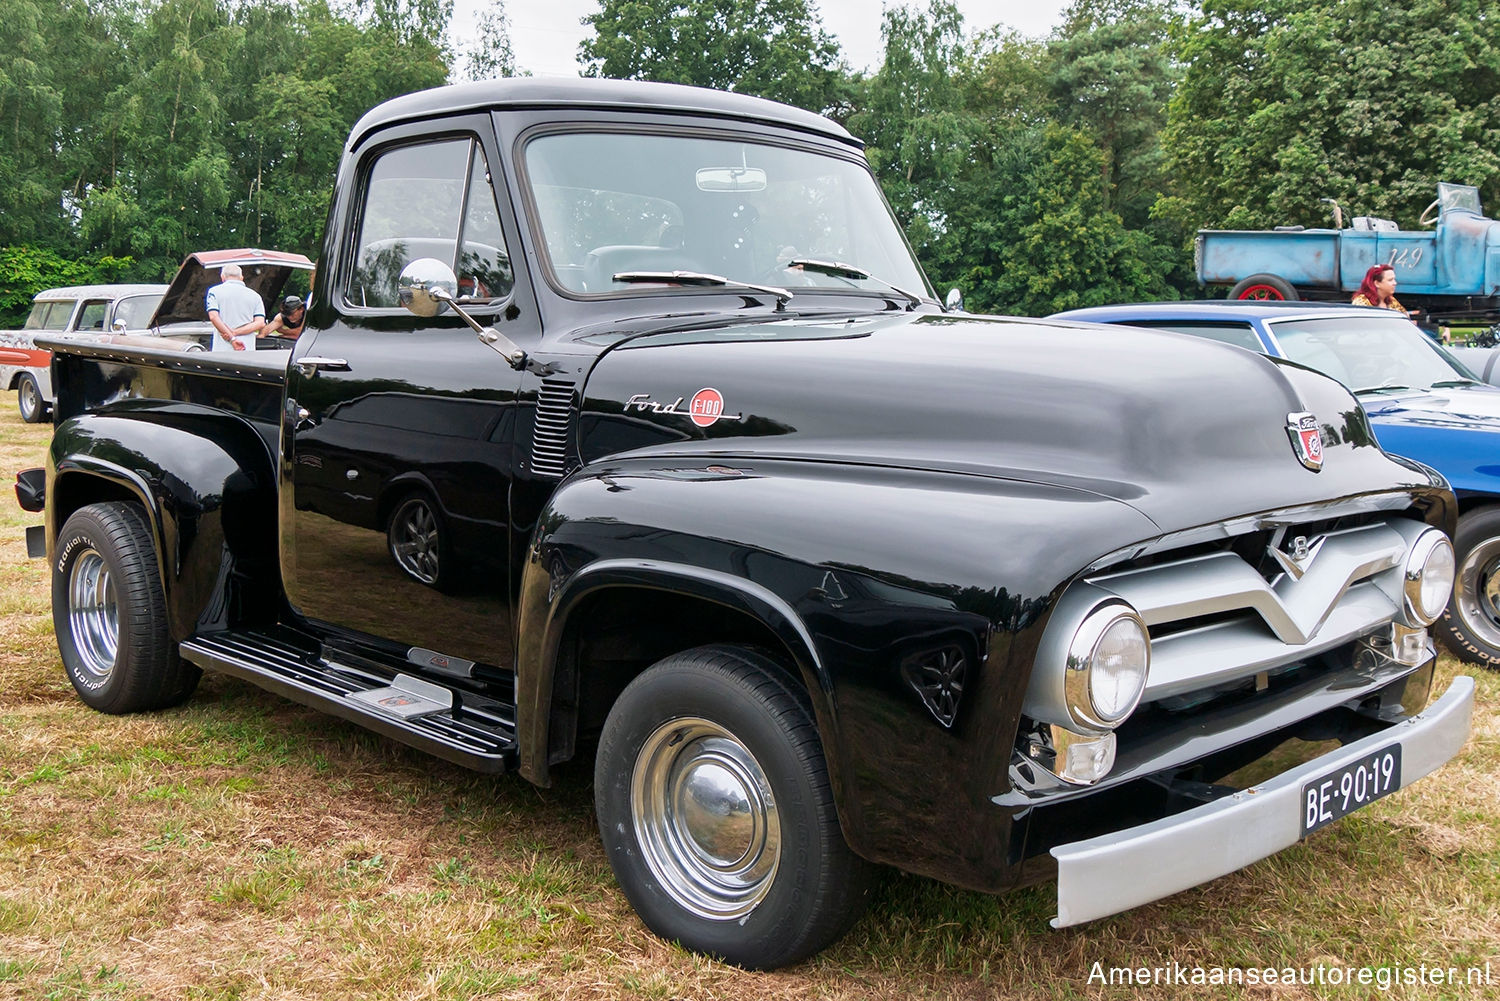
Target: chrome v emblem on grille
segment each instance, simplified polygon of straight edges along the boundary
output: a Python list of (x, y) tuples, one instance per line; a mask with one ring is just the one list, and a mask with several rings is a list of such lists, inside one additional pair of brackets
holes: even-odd
[(1323, 535), (1309, 543), (1307, 536), (1298, 536), (1292, 541), (1291, 552), (1284, 551), (1275, 541), (1267, 550), (1283, 570), (1294, 580), (1300, 580), (1304, 575), (1326, 540)]

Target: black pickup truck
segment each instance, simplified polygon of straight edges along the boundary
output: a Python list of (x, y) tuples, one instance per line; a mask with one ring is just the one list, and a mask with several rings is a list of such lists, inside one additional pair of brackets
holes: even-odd
[[(53, 343), (57, 427), (46, 467), (19, 475), (22, 506), (47, 513), (28, 539), (52, 564), (56, 634), (66, 672), (87, 704), (113, 714), (171, 706), (190, 697), (201, 670), (222, 671), (466, 766), (547, 784), (562, 761), (593, 760), (599, 832), (625, 895), (657, 934), (742, 965), (771, 968), (813, 954), (851, 927), (881, 864), (991, 893), (1056, 878), (1059, 927), (1118, 912), (1235, 870), (1430, 772), (1459, 751), (1468, 733), (1473, 681), (1463, 677), (1430, 706), (1434, 653), (1426, 631), (1450, 593), (1455, 499), (1436, 472), (1381, 451), (1357, 402), (1336, 382), (1290, 363), (1174, 334), (965, 314), (940, 306), (885, 204), (856, 139), (821, 117), (755, 99), (667, 85), (520, 79), (413, 93), (372, 110), (347, 140), (305, 332), (292, 350), (206, 356), (91, 344)], [(1332, 753), (1264, 761), (1297, 741), (1340, 741)]]

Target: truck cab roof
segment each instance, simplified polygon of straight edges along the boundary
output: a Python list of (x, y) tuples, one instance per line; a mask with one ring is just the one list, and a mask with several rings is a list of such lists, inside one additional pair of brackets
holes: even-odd
[(813, 113), (764, 99), (675, 84), (633, 81), (561, 78), (513, 78), (446, 86), (404, 95), (383, 103), (365, 114), (353, 127), (345, 150), (356, 148), (371, 131), (393, 123), (485, 108), (610, 108), (634, 112), (655, 111), (754, 121), (815, 133), (861, 149), (864, 144), (839, 125)]

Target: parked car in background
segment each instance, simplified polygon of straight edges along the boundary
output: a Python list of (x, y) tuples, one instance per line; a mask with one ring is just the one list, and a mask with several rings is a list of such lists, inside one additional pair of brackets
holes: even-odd
[[(228, 249), (193, 253), (186, 258), (170, 284), (120, 284), (57, 288), (38, 293), (22, 330), (0, 332), (0, 385), (17, 391), (20, 414), (29, 424), (47, 419), (52, 407), (51, 352), (36, 345), (32, 334), (67, 335), (127, 346), (151, 346), (189, 351), (206, 350), (214, 332), (205, 312), (205, 293), (220, 280), (218, 269), (233, 262), (242, 266), (246, 285), (258, 293), (266, 304), (267, 318), (274, 316), (292, 276), (298, 272), (312, 273), (314, 263), (304, 255), (256, 249)], [(290, 342), (276, 337), (258, 344), (258, 348), (287, 348)]]
[(1422, 310), (1424, 323), (1459, 319), (1500, 321), (1500, 223), (1483, 216), (1477, 187), (1441, 182), (1436, 197), (1418, 221), (1431, 231), (1403, 230), (1392, 220), (1360, 216), (1344, 229), (1341, 210), (1334, 205), (1334, 229), (1286, 226), (1260, 231), (1200, 231), (1196, 237), (1195, 262), (1200, 283), (1230, 287), (1230, 299), (1287, 300), (1346, 300), (1357, 290), (1368, 268), (1377, 263), (1391, 264), (1399, 283), (1399, 296), (1405, 307)]
[(1234, 301), (1135, 304), (1072, 310), (1057, 317), (1162, 329), (1219, 341), (1295, 361), (1339, 379), (1354, 392), (1367, 414), (1382, 448), (1437, 468), (1449, 481), (1461, 504), (1455, 543), (1459, 563), (1451, 602), (1436, 628), (1456, 655), (1469, 662), (1500, 668), (1500, 388), (1486, 384), (1398, 312), (1349, 305)]
[(32, 424), (46, 419), (51, 407), (50, 351), (35, 345), (34, 334), (99, 337), (115, 329), (145, 326), (169, 287), (161, 284), (106, 284), (55, 288), (40, 292), (34, 297), (31, 311), (20, 330), (0, 331), (0, 385), (17, 392), (19, 409), (23, 420)]

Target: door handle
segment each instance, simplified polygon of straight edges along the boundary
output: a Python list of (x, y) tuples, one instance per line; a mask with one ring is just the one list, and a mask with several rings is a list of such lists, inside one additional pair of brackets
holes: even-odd
[(349, 371), (349, 366), (346, 359), (314, 356), (305, 356), (294, 361), (294, 364), (304, 378), (312, 378), (320, 370), (338, 371)]

